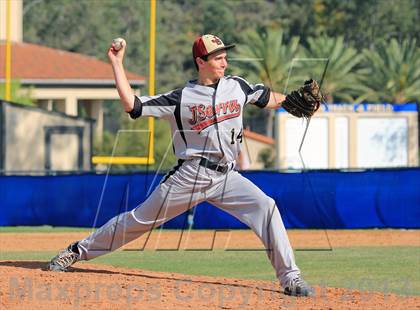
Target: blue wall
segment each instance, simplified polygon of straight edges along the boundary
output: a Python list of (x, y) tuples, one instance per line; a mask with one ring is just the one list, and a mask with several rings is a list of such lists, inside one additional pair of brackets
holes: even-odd
[[(243, 174), (260, 187), (270, 196), (276, 200), (285, 224), (289, 228), (369, 228), (373, 227), (420, 228), (420, 168), (409, 169), (375, 170), (360, 172), (316, 171), (299, 173), (249, 172)], [(100, 226), (113, 216), (128, 209), (129, 210), (145, 199), (149, 187), (153, 187), (154, 174), (137, 173), (124, 175), (97, 175), (93, 174), (52, 176), (0, 176), (0, 226), (29, 225), (41, 225), (93, 227), (97, 215), (96, 226)], [(202, 204), (196, 207), (194, 222), (194, 228), (244, 228), (244, 225), (229, 215), (208, 204)], [(179, 228), (186, 224), (185, 213), (165, 224), (166, 228)], [(128, 190), (128, 201), (124, 201), (124, 193)], [(157, 175), (154, 186), (158, 183), (162, 175)]]

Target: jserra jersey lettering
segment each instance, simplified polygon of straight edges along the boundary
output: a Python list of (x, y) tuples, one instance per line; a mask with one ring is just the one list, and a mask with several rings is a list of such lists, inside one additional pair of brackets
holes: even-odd
[(267, 105), (270, 94), (270, 89), (260, 84), (252, 85), (240, 77), (230, 76), (220, 79), (216, 87), (199, 85), (196, 81), (190, 81), (183, 87), (161, 95), (135, 97), (134, 110), (129, 114), (133, 119), (142, 116), (152, 116), (169, 120), (171, 125), (175, 155), (180, 159), (190, 159), (196, 157), (203, 157), (216, 162), (229, 163), (235, 160), (241, 148), (243, 123), (242, 116), (244, 106), (250, 103), (262, 108)]

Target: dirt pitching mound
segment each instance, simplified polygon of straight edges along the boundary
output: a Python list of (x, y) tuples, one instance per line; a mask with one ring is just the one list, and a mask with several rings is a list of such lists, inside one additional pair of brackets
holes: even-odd
[(0, 304), (2, 309), (131, 309), (227, 309), (420, 309), (420, 297), (408, 297), (372, 292), (364, 292), (335, 288), (316, 287), (317, 296), (312, 298), (297, 298), (286, 296), (281, 293), (277, 283), (268, 281), (243, 280), (218, 277), (189, 276), (171, 273), (154, 272), (88, 264), (77, 265), (68, 272), (60, 273), (41, 270), (45, 267), (45, 262), (35, 261), (2, 261), (0, 279)]
[[(136, 269), (118, 268), (87, 263), (78, 263), (68, 273), (56, 273), (43, 270), (47, 262), (43, 261), (0, 261), (0, 309), (161, 309), (322, 309), (420, 309), (420, 297), (409, 297), (373, 292), (366, 292), (341, 288), (315, 287), (317, 295), (313, 298), (300, 298), (288, 297), (281, 293), (277, 282), (207, 277), (147, 271)], [(291, 230), (288, 235), (294, 248), (321, 248), (349, 246), (420, 246), (419, 230), (387, 230), (311, 231)], [(20, 251), (57, 251), (73, 241), (85, 237), (88, 233), (70, 233), (0, 233), (0, 249), (7, 252)], [(195, 231), (190, 235), (183, 234), (181, 248), (208, 248), (213, 242), (214, 248), (262, 248), (262, 244), (251, 231), (245, 230), (219, 234), (216, 239), (213, 231)], [(180, 243), (180, 231), (168, 231), (161, 234), (157, 232), (128, 244), (126, 248), (139, 249), (145, 245), (145, 249), (171, 248)]]

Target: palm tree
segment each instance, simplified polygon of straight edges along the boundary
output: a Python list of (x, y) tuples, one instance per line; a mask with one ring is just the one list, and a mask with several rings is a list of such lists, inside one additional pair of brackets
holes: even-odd
[[(298, 75), (296, 69), (300, 64), (293, 61), (298, 55), (300, 48), (298, 37), (294, 37), (286, 44), (283, 39), (283, 31), (276, 29), (261, 27), (255, 31), (248, 33), (243, 36), (243, 42), (247, 42), (246, 45), (241, 45), (237, 48), (238, 52), (234, 54), (232, 61), (238, 61), (238, 72), (249, 80), (255, 82), (261, 82), (275, 91), (283, 93), (290, 89), (290, 85), (297, 85), (297, 81), (302, 85), (302, 77)], [(272, 137), (274, 111), (270, 111), (266, 125), (266, 134)], [(254, 110), (254, 114), (259, 113)]]
[(360, 101), (373, 101), (397, 103), (399, 104), (411, 101), (418, 101), (420, 96), (420, 49), (416, 44), (416, 39), (408, 40), (410, 39), (403, 40), (400, 45), (395, 38), (388, 42), (382, 41), (375, 50), (366, 49), (362, 51), (365, 56), (364, 66), (368, 69), (363, 78), (366, 88), (358, 99)]
[(314, 78), (319, 81), (323, 77), (325, 68), (326, 70), (322, 85), (322, 90), (326, 98), (327, 102), (339, 101), (348, 102), (353, 102), (355, 96), (357, 96), (363, 88), (360, 78), (360, 74), (363, 73), (363, 69), (358, 69), (358, 65), (362, 62), (363, 56), (354, 48), (345, 44), (343, 37), (335, 37), (321, 36), (314, 38), (308, 38), (308, 48), (305, 52), (306, 59), (303, 73), (308, 77)]

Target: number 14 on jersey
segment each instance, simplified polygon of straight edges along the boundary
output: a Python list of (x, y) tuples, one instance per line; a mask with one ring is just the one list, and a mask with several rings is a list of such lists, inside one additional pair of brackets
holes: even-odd
[(240, 140), (239, 141), (239, 143), (242, 143), (243, 137), (243, 130), (241, 127), (240, 131), (236, 137), (236, 139), (235, 138), (235, 130), (234, 127), (231, 131), (231, 144), (235, 144), (235, 140)]

